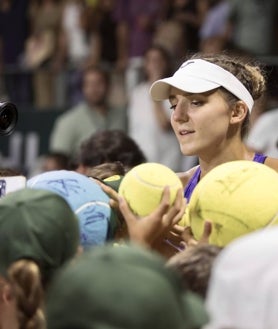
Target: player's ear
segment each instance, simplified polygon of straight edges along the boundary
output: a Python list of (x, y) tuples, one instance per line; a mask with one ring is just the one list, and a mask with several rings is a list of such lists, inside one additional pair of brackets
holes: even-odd
[(249, 110), (248, 109), (247, 105), (242, 101), (237, 101), (233, 107), (232, 110), (231, 114), (230, 123), (233, 124), (238, 123), (243, 121), (247, 115)]

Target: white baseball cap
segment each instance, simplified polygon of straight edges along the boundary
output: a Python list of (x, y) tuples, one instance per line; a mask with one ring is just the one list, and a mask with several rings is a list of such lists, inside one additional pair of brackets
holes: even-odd
[(254, 101), (251, 95), (244, 85), (231, 73), (217, 65), (201, 59), (194, 59), (184, 62), (172, 77), (158, 80), (151, 85), (150, 92), (153, 100), (160, 101), (169, 98), (170, 90), (172, 86), (189, 93), (202, 93), (221, 87), (223, 87), (244, 102), (247, 106), (250, 112), (254, 104)]

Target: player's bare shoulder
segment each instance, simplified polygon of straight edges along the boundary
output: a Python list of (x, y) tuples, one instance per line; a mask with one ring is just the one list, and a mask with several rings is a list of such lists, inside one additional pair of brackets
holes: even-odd
[(185, 172), (178, 172), (177, 174), (182, 182), (184, 188), (186, 186), (191, 178), (195, 172), (198, 166), (196, 166), (192, 168)]
[(269, 157), (267, 157), (265, 161), (265, 165), (266, 165), (278, 172), (278, 159)]

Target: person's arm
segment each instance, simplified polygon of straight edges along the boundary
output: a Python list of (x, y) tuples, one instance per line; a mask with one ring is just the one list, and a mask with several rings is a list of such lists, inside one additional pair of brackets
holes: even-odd
[(170, 199), (170, 189), (166, 187), (164, 190), (160, 204), (152, 213), (144, 217), (138, 218), (130, 209), (125, 199), (119, 196), (119, 208), (125, 220), (128, 229), (129, 239), (139, 244), (141, 244), (154, 250), (157, 243), (166, 238), (168, 233), (174, 225), (178, 223), (184, 214), (186, 205), (185, 199), (183, 197), (182, 188), (177, 193), (176, 199), (171, 207), (169, 203)]
[(66, 30), (66, 24), (65, 20), (66, 10), (67, 6), (66, 3), (62, 3), (60, 8), (59, 11), (59, 23), (57, 27), (56, 46), (56, 50), (53, 55), (52, 64), (53, 70), (57, 72), (63, 69), (67, 63), (68, 57), (69, 46), (69, 42)]
[(117, 63), (116, 65), (118, 70), (123, 70), (126, 68), (128, 59), (128, 37), (129, 39), (128, 25), (126, 21), (119, 21), (116, 28), (117, 49)]
[(68, 42), (65, 31), (61, 28), (60, 30), (59, 28), (57, 39), (57, 48), (54, 54), (52, 62), (52, 67), (55, 72), (58, 72), (63, 69), (67, 61), (68, 47)]
[(210, 221), (205, 221), (202, 236), (198, 242), (193, 235), (190, 227), (184, 227), (179, 224), (185, 213), (186, 205), (186, 200), (183, 196), (183, 190), (180, 189), (172, 206), (169, 205), (170, 193), (169, 188), (165, 187), (162, 197), (161, 202), (157, 208), (150, 214), (144, 217), (138, 217), (132, 212), (124, 198), (118, 196), (118, 193), (110, 187), (98, 181), (98, 183), (106, 194), (110, 196), (110, 206), (118, 210), (121, 214), (127, 226), (128, 238), (130, 240), (149, 249), (155, 250), (166, 258), (170, 258), (174, 254), (186, 248), (200, 244), (208, 243), (210, 235), (212, 231), (212, 225)]
[(159, 206), (150, 214), (144, 217), (139, 217), (135, 215), (129, 207), (125, 199), (119, 196), (117, 192), (110, 187), (100, 182), (98, 182), (104, 192), (110, 196), (110, 206), (120, 212), (123, 217), (127, 227), (128, 236), (131, 241), (135, 242), (151, 249), (155, 249), (163, 239), (169, 238), (171, 229), (181, 220), (185, 212), (186, 202), (184, 198), (182, 188), (178, 192), (175, 201), (171, 206), (169, 205), (170, 195), (170, 191), (168, 187), (165, 187)]

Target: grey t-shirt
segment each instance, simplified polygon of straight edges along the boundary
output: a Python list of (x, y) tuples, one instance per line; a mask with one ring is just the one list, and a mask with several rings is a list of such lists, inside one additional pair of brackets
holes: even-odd
[(54, 125), (50, 138), (50, 143), (49, 147), (51, 151), (57, 151), (72, 155), (76, 153), (82, 141), (83, 141), (89, 137), (94, 133), (101, 130), (114, 129), (118, 129), (126, 131), (126, 113), (124, 108), (109, 108), (106, 115), (102, 115), (93, 109), (89, 108), (86, 103), (81, 103), (58, 117)]

